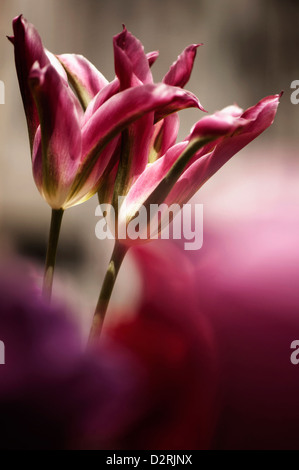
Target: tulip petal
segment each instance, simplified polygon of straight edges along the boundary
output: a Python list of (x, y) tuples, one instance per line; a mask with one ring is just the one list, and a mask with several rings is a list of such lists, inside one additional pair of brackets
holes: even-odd
[(144, 48), (141, 42), (124, 28), (122, 32), (114, 37), (113, 39), (115, 62), (115, 71), (120, 83), (120, 89), (123, 90), (137, 84), (134, 77), (136, 77), (138, 81), (144, 84), (148, 84), (153, 82), (152, 75), (150, 70), (149, 61), (144, 51)]
[(104, 88), (109, 82), (96, 68), (96, 67), (83, 56), (74, 54), (64, 54), (57, 56), (60, 62), (61, 62), (67, 73), (69, 80), (77, 94), (83, 108), (86, 109), (91, 100), (96, 96), (98, 92)]
[[(195, 57), (196, 57), (197, 49), (201, 44), (194, 44), (187, 47), (178, 57), (177, 61), (175, 61), (168, 72), (163, 79), (163, 83), (174, 86), (177, 86), (182, 88), (186, 85), (190, 78), (193, 68)], [(162, 118), (157, 113), (155, 116), (155, 122), (157, 122)], [(200, 104), (199, 109), (205, 111), (203, 107)], [(165, 112), (165, 116), (170, 113)]]
[[(152, 112), (143, 116), (128, 127), (122, 136), (122, 146), (121, 150), (117, 176), (115, 184), (115, 196), (121, 196), (126, 195), (130, 186), (133, 182), (142, 172), (146, 168), (152, 135), (153, 133), (154, 113)], [(152, 76), (150, 70), (150, 61), (155, 59), (156, 55), (152, 55), (148, 58), (140, 41), (136, 38), (124, 27), (123, 31), (118, 35), (114, 37), (115, 71), (120, 83), (120, 90), (124, 90), (128, 88), (144, 84), (149, 84), (153, 82)]]
[(170, 69), (163, 79), (163, 83), (174, 86), (182, 87), (182, 88), (186, 85), (190, 78), (191, 73), (193, 68), (194, 62), (196, 55), (197, 49), (201, 44), (194, 44), (189, 46), (181, 53), (176, 62), (174, 62)]
[[(62, 78), (64, 81), (66, 86), (69, 86), (68, 77), (68, 76), (65, 69), (62, 65), (60, 61), (58, 59), (54, 54), (47, 50), (45, 50), (47, 56), (51, 64), (56, 70)], [(81, 123), (82, 122), (84, 117), (84, 112), (80, 103), (77, 97), (74, 93), (70, 87), (69, 89), (69, 93), (73, 96), (73, 100), (75, 104)]]
[(104, 184), (112, 184), (112, 190), (111, 187), (104, 189), (104, 193), (108, 193), (107, 197), (110, 197), (110, 191), (113, 191), (113, 183), (115, 180), (115, 171), (110, 176), (108, 169), (114, 170), (112, 163), (115, 162), (116, 154), (119, 158), (119, 143), (120, 137), (118, 135), (110, 141), (102, 151), (99, 157), (96, 161), (88, 177), (82, 181), (81, 185), (75, 193), (70, 192), (66, 202), (65, 201), (63, 209), (66, 209), (82, 203), (88, 200), (98, 192), (100, 186)]
[(199, 152), (194, 159), (194, 163), (184, 172), (175, 185), (167, 198), (166, 203), (171, 204), (175, 201), (180, 204), (187, 202), (200, 188), (203, 184), (217, 172), (229, 159), (262, 133), (273, 123), (279, 102), (280, 95), (275, 95), (264, 98), (256, 105), (250, 108), (242, 114), (241, 119), (248, 122), (241, 127), (240, 131), (231, 136), (220, 141), (212, 151), (203, 155), (203, 152)]
[(31, 148), (32, 150), (34, 137), (39, 124), (38, 112), (28, 82), (29, 74), (33, 65), (37, 60), (42, 68), (50, 63), (39, 35), (35, 27), (20, 15), (13, 20), (14, 37), (9, 40), (13, 42), (15, 50), (15, 59), (16, 67), (20, 89), (27, 121), (30, 143)]
[[(154, 112), (146, 114), (139, 119), (122, 132), (122, 145), (121, 149), (117, 176), (115, 184), (115, 197), (124, 196), (128, 193), (129, 189), (134, 182), (146, 168), (150, 149), (150, 145), (154, 128)], [(115, 199), (114, 203), (118, 203)]]
[(120, 138), (117, 146), (115, 150), (115, 153), (112, 157), (105, 171), (101, 180), (101, 184), (98, 190), (98, 199), (100, 204), (112, 204), (115, 183), (118, 170), (118, 164), (120, 149), (119, 149), (121, 138)]
[[(181, 101), (181, 99), (177, 100), (180, 102), (176, 102), (176, 100), (174, 100), (166, 105), (158, 111), (155, 112), (155, 118), (154, 122), (156, 123), (170, 114), (171, 114), (183, 109), (189, 108), (191, 103), (193, 103), (191, 107), (196, 107), (202, 111), (206, 112), (205, 111), (198, 99), (194, 94), (188, 91), (184, 91), (185, 95), (184, 94), (185, 98), (184, 105)], [(180, 87), (175, 87), (179, 90), (183, 91)], [(189, 99), (188, 101), (187, 97), (188, 95)]]
[(177, 113), (175, 113), (168, 116), (164, 119), (160, 121), (155, 125), (155, 129), (154, 134), (152, 140), (148, 163), (152, 163), (163, 156), (167, 151), (171, 147), (175, 144), (177, 137), (179, 129), (179, 117)]
[[(38, 132), (34, 148), (36, 153), (34, 157), (35, 179), (40, 182), (40, 162), (42, 158), (42, 189), (44, 197), (54, 210), (62, 208), (77, 171), (81, 156), (81, 128), (73, 95), (52, 65), (42, 68), (36, 63), (31, 70), (29, 81), (38, 109), (41, 126), (41, 146), (38, 141), (40, 137)], [(40, 154), (42, 148), (42, 157)]]
[(61, 76), (68, 85), (68, 79), (67, 74), (64, 68), (61, 63), (55, 55), (46, 49), (45, 48), (45, 52), (51, 64)]
[[(115, 94), (119, 92), (120, 88), (120, 83), (118, 78), (116, 77), (113, 81), (106, 85), (93, 99), (89, 104), (86, 110), (84, 120), (84, 125), (100, 106), (111, 97)], [(150, 67), (158, 57), (159, 53), (156, 51), (149, 53), (146, 56), (149, 62)]]
[(148, 58), (149, 65), (151, 68), (154, 63), (155, 63), (159, 56), (159, 52), (157, 51), (153, 51), (151, 52), (146, 54), (147, 60)]
[[(197, 107), (198, 103), (197, 98), (178, 88), (162, 84), (157, 85), (151, 84), (134, 87), (114, 95), (101, 106), (86, 123), (82, 130), (83, 147), (81, 167), (70, 194), (70, 198), (73, 198), (90, 174), (100, 154), (108, 143), (128, 126), (147, 113), (164, 108), (168, 105), (173, 107), (174, 111), (188, 107)], [(101, 158), (102, 164), (102, 172), (104, 172), (108, 162)]]
[(40, 193), (43, 195), (43, 163), (42, 150), (41, 131), (41, 127), (39, 126), (36, 132), (35, 138), (33, 143), (32, 158), (32, 167), (34, 180), (37, 187)]
[(134, 216), (139, 209), (151, 195), (163, 179), (171, 169), (174, 164), (190, 143), (186, 141), (175, 145), (165, 154), (166, 155), (148, 166), (131, 188), (125, 200), (125, 203), (122, 207), (120, 213), (120, 219), (125, 223), (127, 219)]
[(93, 99), (89, 104), (85, 112), (83, 121), (82, 125), (83, 127), (101, 105), (114, 95), (119, 92), (119, 86), (120, 86), (118, 78), (115, 78), (115, 79), (103, 88)]
[[(210, 151), (220, 139), (233, 133), (238, 128), (246, 125), (248, 121), (239, 117), (241, 112), (240, 108), (234, 107), (230, 107), (213, 115), (202, 118), (193, 128), (191, 133), (188, 139), (174, 146), (167, 151), (165, 155), (147, 168), (133, 186), (127, 196), (124, 207), (126, 214), (122, 214), (123, 219), (133, 216), (142, 205), (152, 203), (157, 205), (169, 200), (169, 193), (173, 194), (174, 189), (182, 177), (193, 160), (197, 160)], [(179, 203), (180, 201), (176, 200), (172, 197), (171, 202)], [(193, 190), (187, 185), (184, 191)]]

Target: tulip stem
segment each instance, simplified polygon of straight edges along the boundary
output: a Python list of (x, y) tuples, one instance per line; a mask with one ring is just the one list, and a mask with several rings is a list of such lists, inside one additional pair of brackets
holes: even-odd
[(123, 245), (118, 241), (116, 240), (113, 252), (111, 258), (101, 290), (97, 306), (95, 312), (91, 329), (90, 336), (90, 342), (95, 342), (99, 340), (109, 303), (116, 280), (121, 266), (129, 247)]
[(52, 212), (50, 229), (48, 245), (46, 259), (45, 270), (43, 284), (43, 288), (42, 292), (45, 299), (50, 302), (52, 295), (52, 291), (54, 272), (55, 267), (57, 250), (60, 232), (61, 227), (62, 219), (64, 213), (63, 209), (57, 210), (52, 209)]

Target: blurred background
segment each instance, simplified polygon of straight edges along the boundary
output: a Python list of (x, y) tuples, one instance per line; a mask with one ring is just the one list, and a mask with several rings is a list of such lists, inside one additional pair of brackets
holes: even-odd
[[(160, 81), (180, 52), (189, 44), (203, 42), (204, 46), (199, 48), (194, 70), (187, 88), (198, 96), (204, 107), (211, 112), (233, 103), (247, 109), (266, 95), (285, 91), (274, 125), (262, 136), (230, 161), (195, 197), (195, 201), (204, 204), (204, 219), (206, 224), (216, 230), (253, 215), (262, 220), (277, 207), (288, 204), (298, 219), (299, 190), (298, 179), (298, 142), (299, 106), (291, 104), (291, 82), (299, 78), (299, 65), (297, 50), (299, 43), (299, 5), (297, 0), (273, 0), (265, 2), (258, 0), (96, 0), (0, 0), (0, 78), (5, 84), (5, 105), (0, 106), (0, 254), (2, 259), (20, 255), (30, 262), (35, 276), (41, 277), (49, 225), (50, 209), (40, 196), (32, 179), (29, 147), (26, 124), (14, 66), (13, 48), (6, 38), (12, 31), (11, 20), (21, 13), (36, 26), (46, 47), (54, 53), (74, 52), (86, 55), (109, 80), (114, 79), (112, 36), (120, 32), (122, 23), (143, 42), (146, 51), (159, 50), (161, 55), (153, 68), (154, 80)], [(85, 204), (67, 211), (62, 230), (55, 290), (57, 296), (71, 305), (86, 329), (94, 307), (112, 248), (111, 242), (98, 242), (94, 231), (97, 220), (94, 214), (97, 202), (95, 198)], [(125, 268), (121, 273), (113, 299), (114, 306), (134, 304), (138, 298), (139, 277), (132, 258), (128, 257)], [(181, 111), (181, 126), (179, 138), (184, 138), (195, 121), (201, 117), (201, 112), (194, 110)]]

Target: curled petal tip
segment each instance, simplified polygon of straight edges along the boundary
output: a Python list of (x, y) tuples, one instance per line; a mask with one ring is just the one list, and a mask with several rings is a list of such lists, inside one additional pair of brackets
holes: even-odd
[(14, 45), (15, 43), (15, 37), (13, 36), (6, 36), (9, 41)]
[(281, 98), (285, 92), (284, 91), (283, 89), (277, 96), (279, 97), (277, 98)]
[(146, 56), (148, 60), (150, 67), (153, 65), (158, 58), (159, 56), (159, 51), (153, 51), (151, 52), (146, 54)]
[(128, 32), (127, 28), (126, 28), (125, 24), (122, 24), (122, 28), (123, 28), (121, 32), (117, 34), (113, 37), (113, 41), (117, 43), (119, 45), (124, 42), (127, 36)]
[(13, 22), (13, 27), (18, 26), (20, 24), (24, 25), (25, 21), (23, 14), (21, 14), (19, 15), (14, 18), (12, 24)]
[(13, 23), (15, 23), (22, 20), (23, 18), (23, 14), (19, 14), (21, 15), (17, 15), (13, 20)]
[(208, 113), (208, 111), (201, 105), (200, 101), (196, 98), (197, 104), (197, 108), (204, 112), (204, 113)]

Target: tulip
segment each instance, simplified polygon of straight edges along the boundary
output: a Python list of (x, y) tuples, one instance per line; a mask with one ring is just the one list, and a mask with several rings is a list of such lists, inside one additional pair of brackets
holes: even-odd
[[(45, 50), (35, 28), (21, 16), (13, 21), (15, 35), (10, 39), (15, 47), (16, 66), (27, 120), (32, 152), (34, 178), (39, 191), (54, 210), (65, 209), (84, 201), (95, 194), (104, 171), (115, 149), (118, 134), (129, 124), (146, 113), (157, 112), (166, 113), (193, 106), (200, 107), (197, 98), (190, 93), (182, 93), (179, 89), (169, 86), (153, 85), (151, 81), (143, 81), (149, 85), (115, 95), (119, 85), (113, 87), (94, 66), (83, 57), (65, 54), (59, 57), (60, 61), (52, 54)], [(84, 117), (79, 101), (85, 108), (95, 96), (102, 103), (95, 108), (92, 104), (92, 112), (87, 111), (88, 118)], [(67, 76), (78, 93), (79, 99), (69, 86)], [(134, 107), (129, 107), (129, 103), (134, 103)], [(144, 56), (148, 67), (148, 59)]]
[[(277, 110), (280, 95), (273, 95), (265, 98), (255, 105), (244, 112), (236, 106), (231, 106), (213, 115), (202, 118), (193, 128), (189, 136), (182, 142), (171, 147), (163, 156), (147, 167), (131, 187), (119, 210), (117, 223), (117, 227), (124, 227), (119, 231), (128, 235), (121, 239), (116, 229), (116, 243), (100, 295), (95, 314), (91, 337), (97, 337), (100, 333), (107, 309), (114, 283), (123, 260), (129, 248), (137, 242), (143, 243), (151, 238), (155, 238), (169, 220), (169, 211), (162, 211), (162, 220), (154, 224), (157, 232), (151, 233), (151, 220), (148, 215), (158, 218), (158, 208), (164, 203), (168, 208), (174, 204), (182, 207), (212, 175), (216, 172), (236, 153), (257, 137), (272, 124)], [(133, 224), (133, 229), (138, 228), (139, 237), (130, 237), (129, 232)], [(143, 209), (146, 213), (146, 223), (142, 227), (143, 219), (139, 217)], [(156, 212), (152, 215), (151, 207), (156, 207)]]
[[(49, 246), (46, 265), (45, 290), (51, 292), (57, 245), (63, 212), (67, 208), (84, 202), (96, 193), (100, 185), (106, 169), (117, 148), (120, 133), (130, 124), (146, 115), (157, 113), (160, 119), (170, 113), (189, 107), (201, 107), (197, 99), (194, 95), (179, 88), (163, 84), (154, 85), (151, 80), (140, 81), (136, 86), (126, 89), (116, 80), (110, 83), (84, 57), (72, 55), (62, 55), (59, 60), (44, 48), (36, 28), (20, 16), (13, 21), (14, 37), (9, 38), (14, 45), (16, 66), (27, 122), (32, 155), (33, 174), (37, 187), (44, 198), (52, 208), (52, 217)], [(155, 60), (156, 54), (151, 53), (148, 58), (144, 56), (147, 67)], [(78, 96), (71, 89), (68, 82), (72, 84)]]

